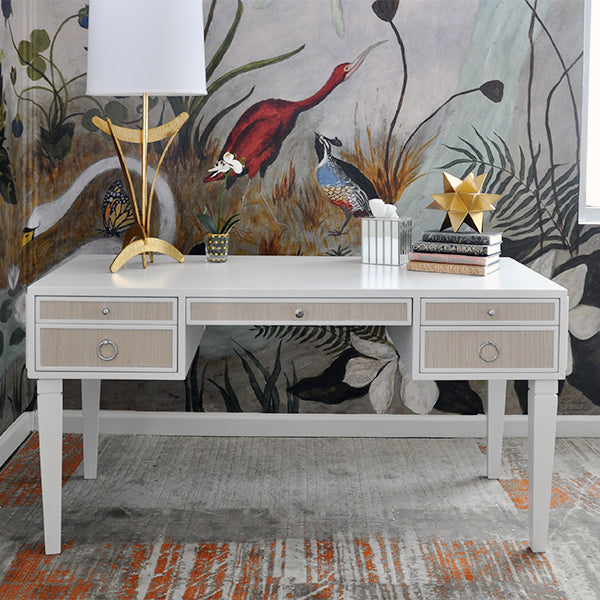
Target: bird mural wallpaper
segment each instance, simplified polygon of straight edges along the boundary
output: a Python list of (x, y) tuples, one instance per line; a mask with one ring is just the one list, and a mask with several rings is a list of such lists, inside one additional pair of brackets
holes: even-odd
[[(559, 413), (600, 415), (600, 228), (578, 224), (583, 28), (583, 0), (282, 0), (204, 0), (207, 96), (150, 98), (152, 127), (185, 110), (190, 115), (165, 160), (156, 184), (157, 209), (152, 213), (159, 236), (188, 253), (203, 253), (204, 231), (196, 215), (216, 215), (222, 201), (224, 214), (240, 216), (230, 235), (231, 254), (360, 255), (360, 218), (370, 215), (368, 200), (378, 197), (412, 219), (415, 235), (440, 225), (438, 211), (426, 211), (445, 171), (459, 178), (487, 173), (483, 192), (500, 196), (493, 213), (486, 213), (485, 228), (503, 232), (502, 254), (519, 260), (570, 289), (570, 372), (560, 392)], [(0, 67), (0, 214), (3, 231), (0, 267), (0, 434), (25, 410), (35, 406), (35, 386), (25, 373), (25, 286), (77, 252), (116, 254), (132, 218), (131, 206), (110, 139), (91, 124), (95, 115), (134, 128), (142, 119), (137, 98), (97, 98), (85, 96), (88, 10), (84, 0), (2, 0)], [(154, 410), (423, 414), (438, 413), (476, 414), (483, 412), (484, 387), (478, 382), (415, 382), (410, 379), (400, 356), (381, 327), (254, 327), (209, 327), (184, 386), (162, 382), (108, 384), (103, 391), (103, 407)], [(508, 411), (527, 412), (526, 394), (521, 385), (510, 383)], [(228, 152), (238, 158), (243, 168), (226, 176), (213, 170)], [(134, 148), (124, 150), (131, 172), (139, 173), (141, 165)], [(65, 406), (77, 406), (77, 388), (66, 386)], [(161, 155), (157, 143), (150, 154)]]

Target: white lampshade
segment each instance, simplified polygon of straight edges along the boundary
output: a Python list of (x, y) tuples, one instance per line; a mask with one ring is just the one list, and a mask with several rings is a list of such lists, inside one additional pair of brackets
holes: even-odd
[(94, 96), (159, 95), (203, 95), (207, 93), (205, 69), (202, 0), (89, 0), (88, 57), (86, 94)]

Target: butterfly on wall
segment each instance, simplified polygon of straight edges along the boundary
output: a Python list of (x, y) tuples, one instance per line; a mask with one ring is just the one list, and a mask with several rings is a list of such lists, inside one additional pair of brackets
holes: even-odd
[(103, 229), (105, 236), (118, 236), (132, 226), (135, 222), (135, 218), (129, 197), (126, 191), (122, 180), (119, 179), (114, 181), (109, 187), (104, 195), (102, 203), (102, 215)]

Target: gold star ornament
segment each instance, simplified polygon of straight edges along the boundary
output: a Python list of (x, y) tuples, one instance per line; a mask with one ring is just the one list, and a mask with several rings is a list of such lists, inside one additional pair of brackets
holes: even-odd
[(495, 210), (493, 203), (499, 199), (500, 195), (480, 193), (487, 174), (482, 174), (475, 177), (472, 172), (463, 180), (462, 180), (444, 171), (444, 193), (431, 195), (434, 200), (427, 208), (443, 210), (447, 213), (442, 225), (441, 230), (451, 226), (456, 233), (464, 222), (481, 233), (483, 228), (483, 212)]

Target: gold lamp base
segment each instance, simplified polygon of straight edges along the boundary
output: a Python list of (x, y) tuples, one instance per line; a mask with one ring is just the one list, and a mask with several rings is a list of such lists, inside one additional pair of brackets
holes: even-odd
[(185, 256), (176, 248), (170, 243), (158, 238), (149, 237), (144, 239), (139, 239), (131, 242), (124, 247), (115, 258), (110, 266), (110, 271), (115, 274), (127, 261), (136, 256), (141, 255), (144, 269), (146, 266), (146, 255), (149, 255), (151, 262), (153, 262), (152, 253), (158, 253), (170, 256), (180, 263), (184, 262)]
[[(189, 117), (188, 113), (182, 113), (167, 123), (155, 128), (148, 128), (148, 94), (143, 94), (143, 117), (141, 130), (131, 129), (113, 125), (109, 119), (104, 120), (96, 116), (91, 120), (99, 129), (112, 137), (130, 193), (136, 222), (126, 234), (122, 249), (110, 265), (110, 271), (115, 274), (127, 261), (136, 256), (141, 255), (144, 269), (147, 263), (146, 256), (153, 262), (153, 253), (158, 253), (170, 256), (180, 263), (184, 261), (184, 255), (170, 243), (155, 237), (150, 237), (150, 219), (155, 186), (159, 170), (167, 151), (179, 130)], [(142, 185), (140, 205), (139, 209), (131, 176), (119, 141), (141, 144), (142, 148)], [(170, 137), (158, 161), (149, 194), (147, 189), (148, 181), (147, 171), (148, 163), (148, 144), (167, 138)]]

